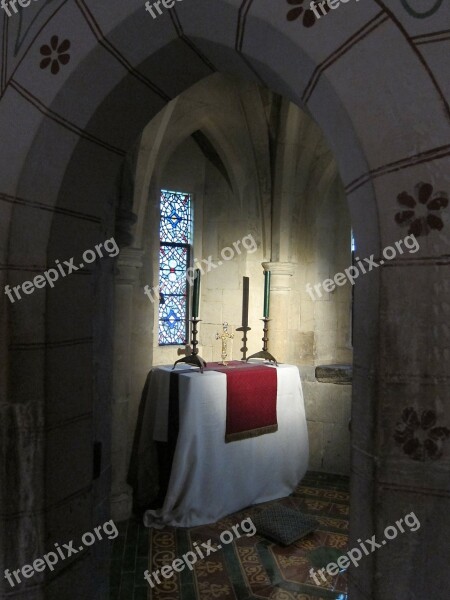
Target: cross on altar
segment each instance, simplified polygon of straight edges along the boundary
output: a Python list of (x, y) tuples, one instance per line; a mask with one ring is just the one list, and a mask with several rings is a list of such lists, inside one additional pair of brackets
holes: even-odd
[(224, 321), (223, 326), (223, 333), (216, 333), (216, 340), (222, 340), (222, 351), (221, 355), (222, 361), (221, 365), (227, 366), (226, 360), (228, 353), (228, 340), (233, 339), (235, 335), (228, 332), (228, 323)]

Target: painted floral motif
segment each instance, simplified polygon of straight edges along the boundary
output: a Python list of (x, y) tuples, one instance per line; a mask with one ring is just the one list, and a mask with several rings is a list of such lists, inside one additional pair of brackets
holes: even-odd
[(246, 576), (250, 584), (262, 584), (266, 586), (271, 584), (269, 580), (268, 581), (267, 575), (263, 567), (259, 564), (250, 564), (246, 563), (248, 564), (243, 565), (245, 570)]
[(397, 425), (394, 435), (395, 442), (403, 448), (404, 453), (414, 460), (423, 462), (441, 459), (443, 452), (443, 444), (450, 436), (450, 430), (445, 427), (436, 427), (436, 423), (437, 419), (434, 411), (430, 410), (423, 411), (420, 417), (414, 408), (410, 407), (403, 410), (401, 421)]
[(238, 549), (239, 556), (240, 556), (242, 561), (248, 563), (258, 563), (259, 559), (259, 558), (254, 551), (253, 547), (243, 547), (239, 546)]
[[(347, 547), (348, 541), (348, 536), (339, 534), (328, 534), (327, 539), (327, 543), (330, 547), (338, 549), (343, 549)], [(348, 505), (347, 510), (345, 514), (347, 515), (349, 514)]]
[(400, 225), (405, 226), (409, 226), (408, 233), (413, 234), (417, 237), (423, 235), (428, 235), (431, 230), (441, 230), (443, 227), (443, 222), (441, 218), (437, 213), (448, 206), (448, 198), (446, 193), (442, 192), (435, 192), (431, 184), (421, 182), (415, 186), (415, 191), (416, 199), (405, 191), (398, 195), (397, 199), (399, 203), (407, 209), (395, 214), (395, 221)]
[(226, 584), (211, 584), (208, 582), (200, 582), (198, 588), (199, 586), (199, 595), (202, 600), (211, 600), (219, 598), (230, 597), (235, 594), (232, 594), (230, 586)]
[(334, 507), (334, 509), (340, 514), (338, 515), (348, 516), (349, 512), (349, 508), (348, 506), (335, 504)]
[(308, 510), (318, 510), (320, 511), (325, 509), (330, 503), (328, 502), (311, 500), (307, 499), (305, 502), (306, 506), (307, 506)]
[(171, 548), (171, 549), (175, 548), (175, 541), (174, 537), (172, 533), (155, 531), (153, 535), (154, 542), (160, 546), (164, 548)]
[(313, 496), (318, 496), (322, 495), (320, 492), (320, 490), (303, 486), (300, 486), (299, 489), (300, 492), (306, 494)]
[(317, 545), (316, 546), (316, 541), (307, 537), (301, 539), (294, 543), (297, 547), (307, 551), (316, 549)]
[[(160, 597), (179, 597), (179, 586), (177, 581), (174, 577), (170, 579), (166, 579), (162, 580), (160, 584), (158, 584), (158, 590)], [(163, 595), (168, 594), (165, 596)]]
[(285, 569), (291, 567), (295, 567), (310, 566), (310, 561), (306, 556), (288, 555), (284, 555), (280, 554), (276, 556), (281, 567)]
[(49, 46), (46, 44), (40, 47), (40, 54), (44, 57), (41, 61), (40, 66), (41, 69), (45, 69), (50, 66), (51, 73), (55, 75), (60, 71), (60, 65), (66, 65), (70, 60), (70, 55), (68, 51), (71, 45), (70, 41), (66, 39), (60, 43), (57, 35), (51, 37)]
[(220, 562), (212, 561), (201, 561), (196, 566), (196, 572), (198, 577), (205, 577), (209, 574), (213, 574), (219, 572), (217, 571), (223, 572), (223, 566)]
[[(305, 9), (303, 5), (305, 4), (305, 0), (287, 0), (288, 4), (296, 6), (296, 7), (289, 10), (287, 14), (287, 21), (293, 21), (297, 19), (303, 15), (303, 26), (308, 28), (314, 26), (317, 21), (317, 19), (314, 13), (311, 9)], [(323, 4), (324, 8), (326, 12), (330, 11), (328, 4)]]

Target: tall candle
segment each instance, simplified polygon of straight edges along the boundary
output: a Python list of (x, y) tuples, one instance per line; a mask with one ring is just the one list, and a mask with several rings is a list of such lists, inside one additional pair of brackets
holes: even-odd
[(198, 318), (199, 314), (199, 309), (200, 287), (200, 270), (196, 268), (195, 273), (194, 282), (193, 295), (192, 318)]
[(270, 297), (270, 279), (271, 275), (270, 271), (265, 271), (264, 276), (264, 317), (267, 318), (269, 317)]
[(248, 327), (248, 318), (249, 296), (249, 277), (243, 277), (243, 294), (242, 317), (242, 327)]

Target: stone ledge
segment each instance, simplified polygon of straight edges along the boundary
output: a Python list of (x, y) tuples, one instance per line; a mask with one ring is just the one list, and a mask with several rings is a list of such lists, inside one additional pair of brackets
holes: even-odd
[(333, 365), (321, 365), (316, 367), (315, 372), (315, 377), (318, 382), (327, 383), (348, 385), (352, 383), (353, 373), (353, 369), (352, 365), (346, 364), (335, 364)]

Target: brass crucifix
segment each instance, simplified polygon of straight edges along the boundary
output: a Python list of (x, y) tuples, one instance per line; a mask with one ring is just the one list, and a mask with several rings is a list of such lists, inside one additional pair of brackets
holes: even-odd
[(227, 366), (226, 360), (228, 353), (228, 340), (234, 338), (234, 334), (228, 333), (228, 323), (224, 321), (223, 326), (223, 333), (216, 333), (216, 340), (222, 340), (222, 351), (221, 355), (222, 361), (220, 364)]

